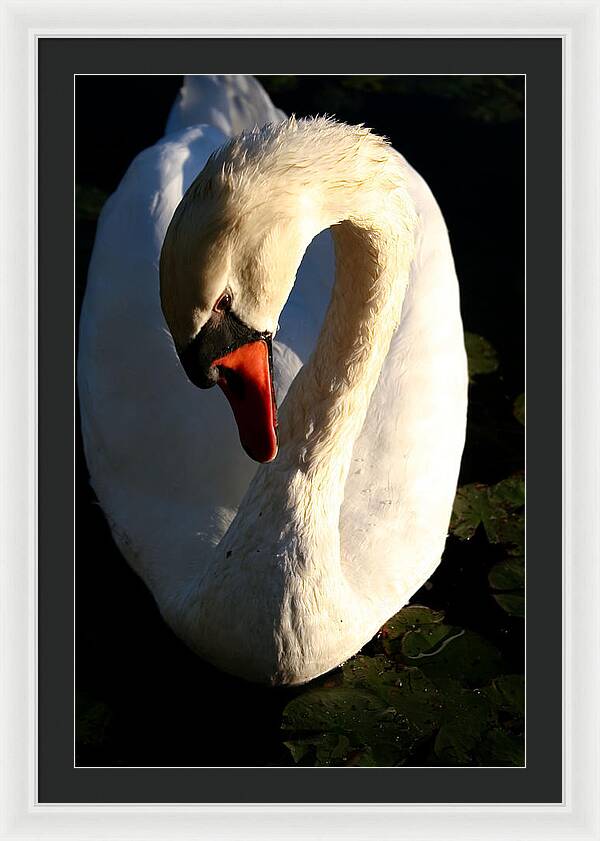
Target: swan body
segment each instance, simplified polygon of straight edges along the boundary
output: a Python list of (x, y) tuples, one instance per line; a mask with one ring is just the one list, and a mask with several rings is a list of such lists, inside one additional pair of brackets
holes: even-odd
[[(202, 117), (203, 99), (183, 90), (168, 122), (173, 131), (136, 158), (100, 216), (81, 319), (78, 377), (84, 445), (92, 484), (123, 555), (149, 586), (167, 622), (191, 648), (222, 669), (251, 680), (276, 684), (300, 684), (334, 667), (361, 648), (431, 575), (443, 551), (464, 441), (467, 375), (456, 275), (444, 220), (427, 185), (388, 144), (362, 127), (348, 127), (328, 119), (282, 120), (262, 90), (244, 112), (251, 125), (240, 126), (239, 85), (248, 93), (248, 79), (200, 77), (199, 91), (216, 86), (220, 96), (210, 124), (182, 125)], [(213, 307), (225, 289), (231, 301), (231, 317), (257, 335), (274, 336), (272, 362), (275, 396), (279, 411), (279, 452), (273, 461), (258, 466), (241, 448), (233, 414), (220, 389), (201, 390), (191, 383), (180, 362), (183, 353), (211, 334), (224, 316)]]

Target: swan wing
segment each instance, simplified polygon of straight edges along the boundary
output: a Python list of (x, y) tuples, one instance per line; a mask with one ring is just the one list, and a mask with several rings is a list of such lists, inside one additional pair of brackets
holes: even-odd
[(174, 558), (198, 557), (200, 543), (214, 544), (224, 531), (256, 467), (239, 446), (237, 429), (228, 405), (219, 389), (201, 391), (189, 382), (179, 362), (160, 307), (158, 259), (167, 226), (185, 190), (204, 165), (209, 155), (227, 139), (215, 127), (197, 126), (167, 137), (135, 158), (115, 193), (108, 199), (99, 219), (80, 322), (78, 376), (82, 432), (91, 482), (123, 552), (145, 578), (170, 567)]
[[(213, 151), (228, 139), (218, 128), (203, 125), (171, 133), (135, 158), (115, 193), (107, 201), (99, 219), (79, 328), (78, 382), (82, 433), (91, 482), (123, 554), (155, 590), (161, 575), (174, 591), (179, 580), (188, 579), (187, 567), (201, 559), (203, 547), (214, 547), (228, 526), (258, 466), (243, 451), (230, 407), (220, 389), (199, 390), (188, 381), (177, 356), (160, 307), (158, 264), (165, 231), (180, 200)], [(282, 401), (293, 378), (315, 345), (334, 273), (329, 234), (314, 241), (300, 270), (297, 287), (290, 297), (274, 349), (274, 378), (278, 403)]]

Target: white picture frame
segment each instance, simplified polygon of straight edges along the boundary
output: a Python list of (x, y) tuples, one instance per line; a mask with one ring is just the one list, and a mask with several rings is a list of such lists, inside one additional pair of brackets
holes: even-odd
[[(2, 96), (0, 101), (2, 276), (0, 309), (2, 352), (0, 403), (2, 547), (0, 696), (1, 734), (0, 839), (186, 838), (225, 839), (443, 839), (600, 839), (600, 612), (599, 469), (600, 381), (599, 325), (600, 305), (600, 119), (600, 1), (533, 0), (506, 3), (452, 0), (365, 3), (312, 0), (283, 4), (270, 0), (215, 2), (89, 2), (0, 0), (1, 16)], [(564, 258), (563, 409), (564, 644), (563, 651), (564, 745), (564, 799), (562, 804), (223, 804), (185, 805), (163, 804), (41, 804), (37, 802), (36, 681), (37, 643), (36, 604), (37, 515), (36, 172), (36, 38), (110, 36), (150, 37), (205, 36), (539, 37), (558, 36), (564, 40)]]

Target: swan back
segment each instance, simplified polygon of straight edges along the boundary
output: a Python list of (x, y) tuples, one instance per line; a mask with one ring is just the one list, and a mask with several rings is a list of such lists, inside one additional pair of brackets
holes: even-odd
[(182, 87), (172, 108), (167, 122), (166, 133), (176, 132), (188, 126), (203, 124), (214, 126), (228, 138), (232, 137), (244, 130), (285, 119), (285, 113), (274, 107), (264, 88), (251, 76), (219, 75), (186, 75)]

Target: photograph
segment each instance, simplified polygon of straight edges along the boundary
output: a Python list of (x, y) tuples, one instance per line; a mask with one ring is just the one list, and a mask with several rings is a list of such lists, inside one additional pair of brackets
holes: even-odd
[(525, 75), (74, 75), (76, 343), (75, 542), (75, 680), (74, 765), (78, 768), (525, 767)]

